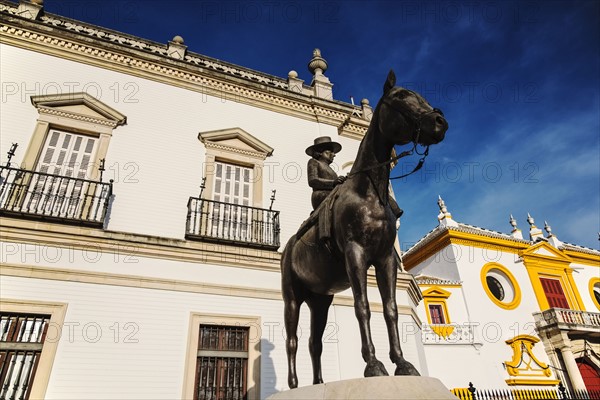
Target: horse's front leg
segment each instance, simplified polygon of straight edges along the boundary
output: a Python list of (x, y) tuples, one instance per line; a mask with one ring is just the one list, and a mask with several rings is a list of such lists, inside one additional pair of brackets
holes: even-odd
[(376, 265), (376, 278), (379, 291), (382, 299), (383, 305), (384, 318), (387, 326), (390, 348), (390, 359), (397, 367), (395, 371), (395, 375), (410, 375), (419, 376), (420, 374), (412, 364), (404, 359), (400, 344), (398, 326), (398, 315), (396, 299), (396, 292), (397, 272), (398, 266), (395, 255), (392, 251), (389, 255)]
[(375, 376), (387, 376), (388, 374), (384, 366), (376, 357), (370, 329), (370, 318), (371, 314), (367, 297), (367, 270), (369, 266), (367, 264), (364, 249), (359, 245), (355, 243), (350, 243), (346, 246), (345, 255), (345, 260), (347, 273), (349, 278), (353, 294), (355, 314), (358, 321), (361, 337), (362, 345), (361, 350), (362, 356), (367, 365), (364, 372), (364, 377)]

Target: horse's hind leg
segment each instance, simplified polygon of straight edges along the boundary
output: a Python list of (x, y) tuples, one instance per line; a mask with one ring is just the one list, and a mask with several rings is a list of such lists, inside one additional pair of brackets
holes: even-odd
[(296, 369), (296, 356), (298, 344), (297, 330), (299, 318), (300, 307), (304, 301), (302, 294), (303, 290), (299, 287), (299, 283), (293, 280), (291, 254), (293, 246), (293, 240), (292, 238), (284, 250), (282, 257), (282, 294), (284, 302), (284, 318), (286, 333), (286, 349), (288, 364), (288, 385), (290, 389), (298, 387), (298, 381)]
[(313, 372), (313, 384), (323, 383), (321, 368), (321, 357), (323, 348), (322, 339), (327, 321), (328, 311), (333, 299), (333, 295), (320, 295), (312, 293), (308, 296), (306, 301), (311, 311), (311, 334), (309, 340), (309, 349), (312, 362)]
[(302, 302), (292, 296), (286, 296), (284, 292), (284, 309), (286, 336), (286, 348), (288, 363), (288, 385), (290, 389), (296, 388), (298, 385), (298, 381), (296, 369), (296, 356), (298, 344), (297, 329), (299, 318), (299, 313)]
[(384, 316), (388, 332), (390, 348), (390, 358), (392, 362), (396, 364), (395, 375), (412, 375), (416, 376), (420, 375), (414, 366), (409, 362), (404, 359), (400, 344), (398, 328), (398, 318), (396, 298), (397, 262), (393, 253), (384, 259), (381, 264), (376, 265), (376, 278), (379, 291), (382, 299)]

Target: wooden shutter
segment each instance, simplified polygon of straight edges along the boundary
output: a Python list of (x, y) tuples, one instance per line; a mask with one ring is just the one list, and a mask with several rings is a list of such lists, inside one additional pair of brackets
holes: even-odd
[(562, 288), (561, 282), (557, 279), (544, 278), (540, 278), (541, 283), (550, 307), (553, 308), (557, 308), (570, 309), (569, 304)]
[(251, 233), (251, 222), (252, 214), (247, 207), (252, 205), (252, 186), (250, 181), (251, 169), (246, 167), (220, 162), (215, 162), (214, 189), (213, 200), (224, 204), (214, 203), (211, 222), (212, 230), (212, 236), (234, 240), (245, 241), (249, 240)]
[(444, 318), (442, 306), (438, 304), (430, 304), (429, 306), (429, 310), (432, 324), (445, 324), (445, 318)]

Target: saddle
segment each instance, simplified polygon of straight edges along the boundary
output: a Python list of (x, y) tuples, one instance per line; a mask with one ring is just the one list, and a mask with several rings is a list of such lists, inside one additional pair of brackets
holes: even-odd
[(338, 193), (340, 185), (337, 185), (321, 203), (300, 226), (296, 234), (296, 239), (299, 241), (310, 228), (318, 224), (318, 239), (321, 240), (327, 239), (331, 237), (332, 215), (332, 208), (339, 195)]

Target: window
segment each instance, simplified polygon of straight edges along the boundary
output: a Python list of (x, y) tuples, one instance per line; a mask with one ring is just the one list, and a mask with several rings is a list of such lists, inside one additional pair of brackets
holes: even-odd
[(28, 399), (46, 335), (50, 315), (1, 313), (0, 318), (0, 362), (0, 398), (21, 399)]
[(437, 286), (434, 286), (422, 292), (424, 300), (428, 323), (429, 325), (423, 329), (434, 331), (437, 336), (446, 339), (454, 332), (454, 326), (450, 325), (451, 321), (449, 315), (446, 301), (452, 293)]
[[(250, 239), (252, 235), (250, 228), (252, 224), (252, 209), (248, 208), (252, 206), (252, 199), (250, 178), (253, 171), (249, 168), (221, 162), (215, 162), (214, 187), (213, 200), (219, 203), (214, 204), (212, 212), (211, 225), (212, 236), (215, 237), (221, 236), (229, 238), (234, 238), (238, 241), (246, 241)], [(236, 205), (247, 206), (245, 207), (236, 207)]]
[(260, 396), (260, 348), (261, 342), (260, 317), (246, 316), (214, 315), (191, 313), (182, 398), (208, 400), (258, 400)]
[(486, 281), (487, 285), (494, 297), (500, 301), (503, 301), (505, 297), (504, 289), (502, 285), (498, 279), (493, 276), (488, 275), (487, 277), (486, 275)]
[(253, 247), (276, 249), (280, 246), (279, 235), (279, 211), (263, 208), (263, 182), (270, 180), (264, 178), (263, 166), (265, 158), (272, 154), (273, 149), (248, 133), (239, 128), (199, 133), (199, 138), (206, 148), (206, 155), (204, 165), (204, 184), (200, 197), (189, 197), (186, 225), (186, 238), (231, 243)]
[(511, 272), (507, 268), (500, 264), (496, 263), (487, 263), (482, 268), (480, 276), (482, 285), (485, 292), (493, 303), (502, 308), (510, 310), (516, 308), (520, 303), (521, 295), (520, 288)]
[(578, 310), (585, 310), (585, 306), (583, 300), (580, 295), (578, 287), (573, 276), (574, 270), (571, 266), (573, 260), (561, 250), (556, 248), (544, 241), (531, 245), (520, 253), (539, 306), (539, 310), (543, 311), (553, 307), (557, 307)]
[[(24, 156), (22, 164), (26, 169), (36, 169), (42, 172), (61, 175), (70, 173), (74, 174), (65, 176), (81, 177), (85, 174), (87, 179), (97, 179), (99, 174), (97, 169), (100, 160), (106, 157), (109, 142), (115, 128), (126, 123), (127, 117), (86, 93), (65, 93), (59, 94), (35, 96), (31, 97), (32, 104), (37, 108), (39, 115), (34, 132)], [(43, 170), (48, 167), (48, 171)]]
[[(263, 189), (262, 184), (265, 180), (263, 174), (264, 160), (274, 152), (272, 148), (247, 132), (239, 128), (226, 129), (199, 133), (199, 138), (206, 148), (206, 154), (203, 175), (207, 178), (205, 192), (209, 198), (218, 199), (214, 196), (219, 196), (220, 201), (227, 202), (224, 197), (229, 196), (230, 201), (236, 197), (232, 192), (226, 193), (226, 174), (227, 170), (222, 168), (229, 163), (231, 172), (235, 175), (235, 167), (239, 168), (240, 178), (245, 183), (239, 187), (242, 199), (244, 197), (242, 190), (247, 190), (248, 204), (258, 208), (263, 206), (262, 193)], [(230, 181), (229, 190), (235, 189)], [(225, 186), (215, 187), (218, 182)], [(219, 164), (221, 169), (219, 173)]]
[(223, 400), (227, 399), (240, 400), (247, 398), (248, 345), (249, 333), (249, 327), (232, 326), (200, 325), (199, 346), (196, 370), (196, 379), (194, 399), (209, 400), (207, 399)]
[(446, 324), (445, 320), (442, 305), (440, 304), (429, 304), (429, 311), (431, 318), (431, 323), (434, 324)]
[(569, 304), (563, 290), (560, 280), (556, 279), (544, 278), (540, 277), (540, 281), (545, 294), (548, 301), (548, 303), (551, 308), (557, 308), (570, 309)]
[(32, 96), (31, 101), (40, 114), (31, 139), (19, 166), (0, 166), (0, 212), (8, 214), (97, 225), (102, 225), (112, 190), (112, 184), (100, 182), (99, 162), (105, 158), (110, 138), (114, 129), (119, 125), (125, 124), (126, 117), (103, 103), (85, 93), (64, 93), (66, 94)]
[(44, 398), (54, 358), (60, 337), (60, 328), (63, 324), (67, 306), (59, 303), (33, 302), (22, 300), (2, 299), (0, 301), (0, 399), (25, 399)]

